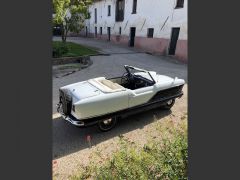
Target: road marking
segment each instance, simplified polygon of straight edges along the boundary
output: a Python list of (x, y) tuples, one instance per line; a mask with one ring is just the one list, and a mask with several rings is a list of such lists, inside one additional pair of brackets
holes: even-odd
[(52, 116), (52, 119), (55, 119), (60, 117), (62, 116), (58, 113), (54, 113)]

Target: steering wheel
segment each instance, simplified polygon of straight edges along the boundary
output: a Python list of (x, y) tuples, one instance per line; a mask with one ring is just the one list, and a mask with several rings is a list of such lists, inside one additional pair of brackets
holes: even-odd
[(142, 81), (138, 79), (137, 79), (134, 84), (135, 88), (137, 88), (141, 86), (142, 85)]
[(130, 83), (129, 75), (126, 71), (122, 76), (121, 79), (121, 83), (122, 85), (125, 81), (127, 85), (128, 84)]

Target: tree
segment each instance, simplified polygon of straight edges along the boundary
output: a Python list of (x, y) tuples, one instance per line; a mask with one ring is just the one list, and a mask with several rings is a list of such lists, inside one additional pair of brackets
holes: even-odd
[(78, 33), (84, 26), (84, 20), (90, 18), (90, 13), (89, 15), (88, 8), (90, 4), (91, 6), (92, 0), (53, 0), (53, 8), (54, 12), (53, 17), (53, 23), (56, 24), (60, 25), (61, 29), (62, 42), (66, 43), (66, 39), (69, 31)]

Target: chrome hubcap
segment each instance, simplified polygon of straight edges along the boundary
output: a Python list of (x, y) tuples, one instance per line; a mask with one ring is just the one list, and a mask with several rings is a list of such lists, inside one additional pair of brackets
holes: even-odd
[(108, 120), (104, 120), (103, 123), (106, 125), (111, 123), (112, 119), (106, 119)]
[(174, 100), (169, 100), (167, 103), (167, 105), (171, 105), (173, 101)]

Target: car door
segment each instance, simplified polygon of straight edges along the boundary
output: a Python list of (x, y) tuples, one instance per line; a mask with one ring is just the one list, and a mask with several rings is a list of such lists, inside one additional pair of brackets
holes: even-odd
[(129, 94), (129, 107), (132, 107), (144, 104), (148, 102), (153, 96), (155, 94), (154, 90), (154, 86), (147, 86), (149, 87), (145, 87), (134, 90), (131, 90)]

